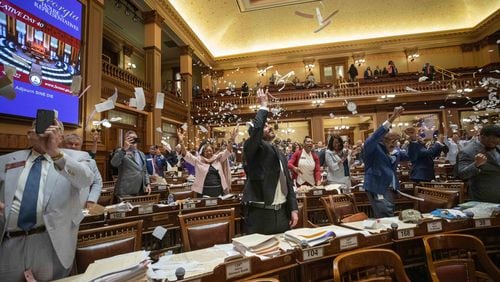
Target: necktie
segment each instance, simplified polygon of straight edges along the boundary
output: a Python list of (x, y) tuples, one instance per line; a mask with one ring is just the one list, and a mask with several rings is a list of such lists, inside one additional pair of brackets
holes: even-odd
[(136, 150), (134, 154), (135, 154), (135, 160), (139, 167), (143, 166), (142, 165), (142, 162), (139, 152)]
[(36, 215), (38, 196), (41, 174), (42, 162), (45, 158), (42, 156), (40, 156), (35, 159), (28, 176), (23, 194), (18, 220), (18, 227), (25, 231), (29, 231), (36, 223), (37, 215)]

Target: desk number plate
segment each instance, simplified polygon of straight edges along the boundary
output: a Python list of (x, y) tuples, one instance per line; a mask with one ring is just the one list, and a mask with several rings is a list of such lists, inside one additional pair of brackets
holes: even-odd
[(241, 276), (252, 273), (251, 272), (251, 266), (250, 259), (246, 259), (238, 261), (235, 262), (227, 263), (226, 268), (226, 279), (230, 279)]
[(143, 214), (152, 213), (153, 211), (153, 206), (151, 205), (147, 205), (149, 206), (143, 206), (139, 207), (138, 212), (138, 214)]
[(217, 199), (207, 199), (205, 202), (205, 206), (216, 206), (218, 202), (217, 203)]
[(158, 188), (158, 190), (163, 191), (167, 189), (166, 185), (159, 185)]
[(193, 209), (197, 206), (196, 205), (195, 203), (184, 203), (183, 205), (183, 209), (187, 210), (188, 209)]
[(349, 236), (351, 237), (343, 238), (342, 238), (339, 240), (340, 244), (340, 250), (343, 250), (358, 247), (358, 241), (356, 236)]
[(319, 196), (323, 195), (323, 190), (313, 190), (313, 195), (315, 196)]
[(318, 247), (320, 248), (308, 249), (303, 251), (303, 260), (306, 261), (312, 259), (321, 257), (324, 255), (324, 251), (323, 247)]
[(403, 230), (398, 230), (397, 235), (398, 239), (402, 239), (411, 238), (415, 236), (414, 234), (414, 230), (412, 229), (401, 229)]
[(414, 185), (411, 183), (406, 183), (405, 185), (404, 183), (404, 188), (407, 189), (414, 188)]
[(491, 226), (491, 222), (490, 219), (476, 219), (475, 222), (475, 227), (484, 227)]
[(442, 231), (442, 223), (440, 221), (437, 221), (433, 222), (427, 223), (427, 231), (430, 232), (435, 232)]
[(120, 218), (124, 218), (126, 216), (125, 212), (118, 212), (114, 213), (110, 213), (110, 218), (113, 219)]

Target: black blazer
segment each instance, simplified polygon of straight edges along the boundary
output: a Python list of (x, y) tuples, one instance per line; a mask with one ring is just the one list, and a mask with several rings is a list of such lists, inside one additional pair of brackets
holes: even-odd
[(249, 130), (249, 139), (245, 141), (244, 147), (245, 167), (247, 178), (243, 194), (243, 202), (247, 203), (251, 201), (258, 202), (263, 202), (268, 205), (272, 204), (280, 175), (280, 159), (287, 182), (288, 189), (286, 206), (288, 211), (298, 210), (296, 197), (289, 172), (287, 168), (287, 160), (284, 154), (268, 142), (263, 140), (263, 130), (267, 119), (268, 111), (261, 109), (257, 112), (253, 125)]

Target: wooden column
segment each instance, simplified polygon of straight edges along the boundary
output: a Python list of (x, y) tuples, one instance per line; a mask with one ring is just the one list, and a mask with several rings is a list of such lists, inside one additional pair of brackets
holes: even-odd
[[(85, 42), (83, 58), (83, 74), (82, 91), (87, 85), (91, 85), (91, 87), (82, 98), (82, 117), (81, 121), (83, 130), (83, 138), (84, 142), (83, 146), (84, 150), (89, 150), (92, 143), (92, 136), (90, 131), (92, 127), (92, 120), (101, 120), (101, 114), (96, 112), (91, 121), (90, 116), (95, 109), (94, 105), (101, 102), (102, 60), (102, 41), (104, 10), (104, 0), (88, 0), (85, 16), (86, 31), (81, 41)], [(97, 149), (100, 151), (105, 149), (102, 142)]]
[(161, 118), (163, 110), (155, 108), (156, 100), (156, 93), (161, 91), (161, 23), (163, 22), (163, 18), (157, 13), (159, 12), (152, 10), (154, 11), (143, 12), (145, 34), (144, 39), (145, 61), (145, 81), (151, 85), (151, 93), (154, 95), (153, 104), (151, 108), (152, 114), (148, 115), (146, 137), (146, 145), (160, 144), (161, 136), (155, 132), (155, 128), (161, 127), (162, 122)]
[(180, 72), (182, 79), (182, 98), (186, 103), (188, 105), (187, 110), (188, 122), (187, 120), (188, 128), (188, 138), (190, 142), (195, 142), (195, 130), (191, 116), (192, 92), (193, 83), (192, 78), (192, 63), (193, 49), (189, 46), (180, 46), (181, 53), (180, 58)]
[(313, 140), (313, 142), (317, 143), (319, 141), (325, 142), (323, 124), (323, 120), (322, 116), (313, 116), (311, 119), (311, 136)]

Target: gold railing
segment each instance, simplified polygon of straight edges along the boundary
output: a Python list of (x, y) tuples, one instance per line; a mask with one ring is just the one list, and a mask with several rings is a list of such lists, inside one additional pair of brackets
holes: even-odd
[[(320, 98), (326, 101), (343, 100), (347, 98), (351, 99), (386, 95), (391, 94), (399, 94), (417, 92), (430, 94), (431, 93), (449, 94), (457, 89), (474, 88), (479, 86), (480, 78), (467, 78), (465, 79), (459, 79), (442, 81), (429, 83), (409, 82), (408, 81), (399, 83), (379, 85), (341, 88), (329, 88), (313, 90), (296, 90), (271, 93), (274, 97), (278, 98), (281, 105), (292, 104), (297, 104), (311, 101)], [(257, 99), (254, 95), (246, 97), (241, 97), (237, 96), (228, 96), (206, 99), (194, 99), (192, 103), (192, 109), (211, 109), (220, 106), (220, 102), (229, 103), (241, 107), (254, 105), (257, 103)]]
[(150, 89), (150, 85), (141, 79), (130, 73), (116, 66), (106, 62), (103, 59), (102, 64), (102, 74), (111, 77), (111, 78), (129, 85), (133, 87), (141, 87), (148, 92)]
[(441, 74), (442, 80), (446, 79), (444, 78), (446, 77), (450, 79), (454, 79), (460, 76), (460, 74), (453, 72), (450, 71), (444, 68), (437, 66), (435, 66), (435, 69), (437, 73)]

